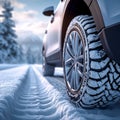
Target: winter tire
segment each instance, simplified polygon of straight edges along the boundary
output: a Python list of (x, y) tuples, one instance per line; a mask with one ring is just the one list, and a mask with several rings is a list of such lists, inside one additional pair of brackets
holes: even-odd
[(106, 54), (102, 46), (101, 42), (97, 33), (95, 24), (92, 17), (90, 16), (85, 15), (81, 16), (78, 16), (73, 19), (68, 27), (65, 38), (64, 46), (63, 51), (63, 57), (64, 73), (68, 94), (70, 96), (71, 100), (75, 102), (76, 104), (85, 108), (102, 107), (112, 104), (116, 102), (120, 99), (120, 66), (109, 58)]
[(46, 61), (45, 57), (43, 55), (43, 63), (42, 67), (43, 75), (46, 76), (53, 76), (54, 74), (54, 66), (49, 65)]

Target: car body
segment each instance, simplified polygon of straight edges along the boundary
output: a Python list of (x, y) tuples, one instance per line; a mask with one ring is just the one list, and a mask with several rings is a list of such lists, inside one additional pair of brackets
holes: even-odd
[[(120, 63), (120, 52), (119, 48), (120, 40), (120, 33), (115, 31), (119, 31), (120, 27), (120, 2), (117, 0), (116, 0), (113, 5), (113, 1), (111, 0), (67, 0), (61, 0), (53, 16), (52, 17), (47, 29), (46, 32), (43, 45), (45, 49), (45, 55), (48, 62), (48, 63), (52, 64), (56, 66), (62, 66), (62, 55), (63, 45), (64, 41), (65, 33), (70, 22), (74, 17), (80, 14), (91, 14), (93, 17), (95, 21), (97, 29), (99, 32), (103, 46), (108, 55), (117, 62)], [(75, 9), (75, 10), (72, 9), (76, 8)], [(51, 46), (52, 44), (52, 48)]]
[[(43, 42), (43, 56), (45, 63), (43, 68), (50, 68), (46, 74), (44, 75), (53, 75), (54, 67), (58, 66), (59, 67), (63, 66), (64, 68), (65, 79), (68, 92), (69, 96), (75, 100), (72, 101), (80, 101), (78, 102), (81, 106), (86, 107), (91, 107), (93, 103), (87, 102), (91, 104), (89, 105), (83, 105), (82, 101), (83, 95), (79, 95), (83, 93), (82, 88), (86, 89), (83, 87), (87, 85), (91, 78), (93, 82), (93, 78), (97, 82), (99, 78), (101, 79), (105, 78), (109, 80), (114, 81), (114, 79), (118, 80), (120, 76), (119, 75), (115, 78), (110, 77), (110, 73), (112, 77), (115, 73), (116, 71), (116, 74), (120, 74), (120, 66), (119, 68), (120, 60), (120, 47), (119, 49), (120, 41), (120, 36), (119, 32), (120, 28), (120, 1), (118, 0), (114, 1), (110, 0), (60, 0), (60, 1), (55, 11), (53, 7), (49, 7), (44, 10), (43, 13), (44, 15), (51, 16), (51, 19), (45, 32), (45, 34)], [(83, 64), (80, 66), (85, 67), (85, 69), (81, 71), (85, 71), (85, 75), (84, 75), (77, 80), (82, 79), (83, 82), (87, 78), (86, 82), (82, 83), (82, 87), (75, 89), (72, 86), (69, 80), (66, 80), (68, 76), (66, 72), (66, 67), (67, 69), (65, 58), (66, 60), (67, 48), (67, 44), (71, 45), (69, 38), (73, 34), (72, 31), (75, 32), (75, 35), (78, 35), (79, 39), (84, 39), (86, 40), (82, 40), (83, 50), (83, 51), (87, 53), (81, 53), (84, 58), (85, 58), (84, 62), (76, 57), (71, 58), (74, 65), (74, 69), (76, 69), (76, 64), (78, 69), (83, 69), (80, 67), (78, 67), (81, 63), (79, 65), (80, 60)], [(89, 35), (97, 34), (99, 42), (96, 44), (95, 40), (90, 43), (89, 42), (90, 37), (88, 40)], [(92, 106), (101, 106), (103, 105), (99, 103), (99, 105), (96, 103)], [(107, 75), (103, 75), (101, 78), (101, 74), (106, 71)], [(86, 30), (87, 28), (91, 30), (87, 34)], [(74, 49), (72, 51), (77, 54), (79, 54)], [(97, 70), (96, 71), (95, 64), (92, 63), (96, 63), (96, 67), (99, 66)], [(86, 45), (87, 44), (91, 44), (93, 43), (97, 45)], [(105, 64), (105, 63), (108, 59), (109, 62)], [(105, 105), (110, 102), (108, 99), (109, 102), (105, 103)], [(100, 47), (101, 43), (103, 48)], [(97, 53), (98, 57), (95, 57)], [(94, 86), (92, 82), (89, 83), (93, 85)], [(91, 53), (91, 50), (95, 50), (93, 51)], [(99, 50), (103, 52), (100, 53)], [(90, 17), (88, 16), (92, 16), (92, 18)], [(97, 85), (98, 83), (96, 83), (96, 87)], [(104, 88), (108, 89), (108, 87)], [(119, 88), (117, 92), (120, 90)], [(79, 98), (77, 97), (75, 96), (79, 96)], [(91, 99), (90, 97), (87, 99)], [(92, 46), (93, 48), (89, 47)], [(102, 59), (98, 58), (101, 57)], [(77, 42), (80, 43), (80, 41)], [(113, 83), (109, 83), (112, 84), (111, 87)], [(75, 17), (78, 16), (80, 17)], [(83, 26), (86, 25), (85, 27)], [(91, 25), (92, 27), (89, 26)], [(92, 54), (95, 53), (94, 55)]]

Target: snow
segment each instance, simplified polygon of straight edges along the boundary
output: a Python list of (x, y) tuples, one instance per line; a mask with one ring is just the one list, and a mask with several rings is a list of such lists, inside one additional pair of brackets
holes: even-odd
[(87, 40), (88, 38), (88, 42), (89, 44), (94, 41), (98, 41), (98, 39), (99, 39), (97, 35), (93, 34), (89, 34), (91, 35), (88, 35)]
[(90, 76), (91, 78), (100, 79), (99, 73), (91, 70), (90, 72)]
[(104, 78), (106, 76), (110, 69), (108, 68), (106, 68), (106, 69), (100, 72), (99, 73), (100, 78)]
[(0, 26), (0, 46), (1, 50), (0, 55), (0, 63), (18, 63), (20, 60), (20, 58), (19, 58), (21, 50), (19, 49), (19, 45), (17, 44), (15, 40), (17, 36), (16, 35), (14, 28), (15, 27), (15, 23), (12, 19), (12, 14), (13, 8), (12, 8), (10, 3), (9, 1), (5, 1), (3, 5), (3, 12), (2, 10), (3, 21), (1, 21)]
[(112, 106), (108, 107), (104, 109), (84, 109), (80, 107), (78, 107), (70, 101), (70, 100), (66, 92), (66, 88), (64, 82), (63, 75), (63, 71), (61, 68), (57, 68), (54, 77), (43, 77), (42, 73), (41, 72), (41, 66), (36, 65), (32, 66), (34, 65), (29, 66), (25, 65), (19, 66), (21, 65), (11, 65), (3, 64), (5, 65), (0, 65), (0, 116), (0, 120), (41, 120), (39, 119), (46, 120), (119, 120), (120, 116), (119, 112), (120, 110), (120, 103), (118, 103)]
[(17, 67), (22, 65), (19, 64), (0, 64), (0, 70), (3, 70), (12, 68)]
[(100, 59), (104, 57), (105, 56), (105, 52), (103, 50), (97, 51), (98, 50), (93, 50), (91, 51), (90, 52), (90, 58), (93, 59)]
[[(25, 67), (25, 66), (23, 67), (19, 67), (15, 68), (8, 70), (10, 69), (5, 70), (1, 70), (0, 73), (0, 112), (1, 110), (0, 120), (3, 120), (4, 117), (2, 113), (6, 114), (6, 116), (9, 112), (9, 107), (11, 103), (11, 102), (14, 98), (14, 96), (17, 90), (21, 84), (26, 72), (27, 72), (27, 68), (29, 67)], [(1, 68), (6, 68), (6, 65), (5, 67), (1, 66), (3, 67)], [(7, 116), (6, 119), (8, 119)], [(17, 74), (16, 72), (17, 70)]]
[(88, 84), (91, 88), (92, 86), (95, 87), (95, 88), (99, 86), (98, 82), (93, 80), (89, 79)]
[(120, 74), (120, 67), (117, 63), (116, 66), (117, 70)]

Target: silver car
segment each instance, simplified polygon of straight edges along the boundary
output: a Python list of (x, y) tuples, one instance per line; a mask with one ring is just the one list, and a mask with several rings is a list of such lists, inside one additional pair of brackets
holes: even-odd
[(44, 36), (43, 45), (43, 74), (46, 76), (50, 76), (54, 74), (54, 68), (57, 66), (62, 66), (64, 69), (64, 75), (67, 91), (72, 101), (76, 103), (76, 104), (85, 108), (102, 107), (117, 102), (120, 98), (120, 38), (120, 0), (115, 0), (113, 3), (113, 0), (60, 0), (57, 8), (55, 11), (53, 6), (46, 8), (42, 13), (47, 16), (52, 16)]

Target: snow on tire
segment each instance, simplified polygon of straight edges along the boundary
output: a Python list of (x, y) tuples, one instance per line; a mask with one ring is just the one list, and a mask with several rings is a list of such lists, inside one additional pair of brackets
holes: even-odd
[(63, 51), (63, 56), (64, 70), (65, 80), (67, 88), (68, 94), (70, 96), (71, 100), (75, 102), (76, 104), (81, 106), (85, 108), (100, 107), (104, 107), (108, 105), (112, 104), (116, 102), (120, 99), (120, 66), (109, 58), (105, 52), (102, 46), (101, 42), (97, 33), (95, 24), (93, 18), (90, 16), (84, 15), (82, 16), (78, 16), (73, 19), (68, 27), (66, 34), (64, 46)]

